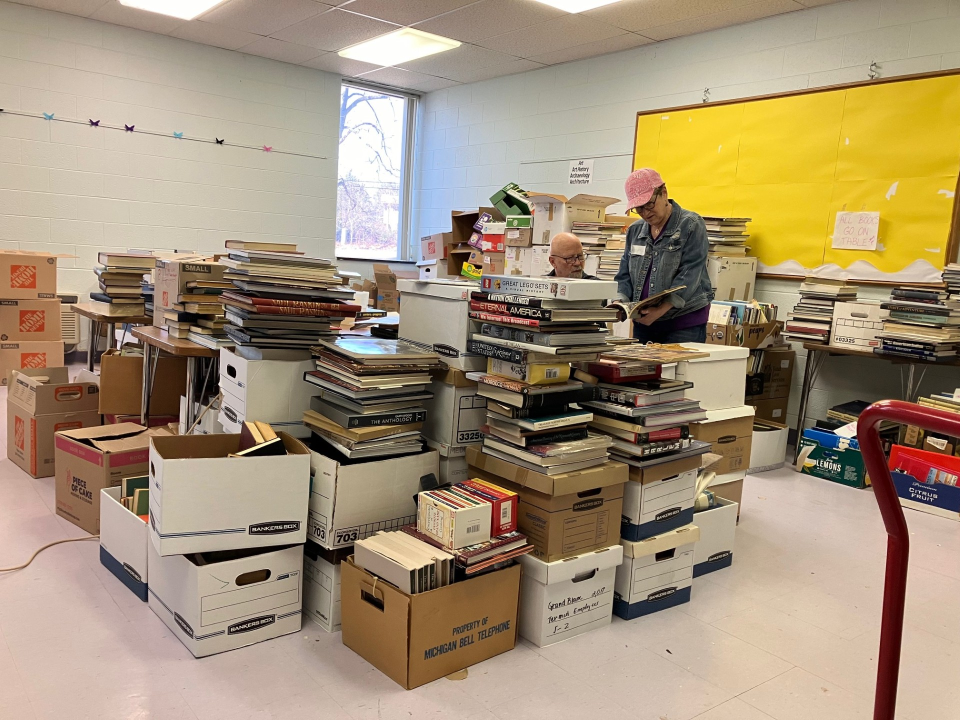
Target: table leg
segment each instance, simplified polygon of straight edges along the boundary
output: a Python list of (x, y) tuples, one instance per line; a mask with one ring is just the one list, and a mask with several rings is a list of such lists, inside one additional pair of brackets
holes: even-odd
[(116, 323), (107, 323), (108, 335), (108, 340), (107, 349), (111, 349), (115, 347), (116, 339)]
[(795, 464), (799, 454), (799, 450), (800, 440), (804, 430), (808, 401), (810, 392), (818, 374), (822, 361), (822, 357), (826, 355), (821, 356), (819, 351), (808, 349), (801, 392), (796, 429), (796, 442), (794, 460)]
[(93, 372), (95, 365), (95, 355), (98, 342), (99, 328), (99, 324), (91, 318), (89, 320), (89, 333), (88, 344), (89, 342), (87, 367), (88, 371)]
[(187, 357), (186, 384), (187, 405), (186, 410), (185, 428), (188, 434), (195, 420), (195, 403), (196, 389), (195, 385), (198, 379), (196, 369), (197, 357)]
[[(151, 374), (152, 368), (151, 357), (153, 348), (145, 342), (144, 347), (143, 380), (142, 391), (141, 423), (144, 427), (148, 427), (149, 411), (152, 379)], [(159, 348), (155, 351), (159, 354)]]

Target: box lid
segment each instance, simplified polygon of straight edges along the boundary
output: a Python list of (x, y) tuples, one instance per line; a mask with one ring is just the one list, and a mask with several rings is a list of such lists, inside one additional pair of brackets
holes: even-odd
[(566, 196), (558, 194), (531, 192), (527, 191), (526, 194), (528, 200), (534, 203), (538, 202), (559, 203), (567, 203), (568, 199)]
[(612, 461), (588, 469), (550, 476), (527, 469), (481, 452), (478, 445), (470, 445), (467, 449), (467, 458), (469, 465), (527, 488), (552, 496), (568, 495), (594, 489), (625, 483), (628, 479), (627, 465)]
[(456, 387), (477, 387), (478, 383), (467, 378), (464, 371), (445, 365), (443, 369), (431, 371), (432, 380)]
[(548, 585), (575, 579), (582, 575), (582, 581), (590, 578), (594, 573), (616, 567), (622, 563), (623, 549), (621, 545), (617, 545), (581, 554), (576, 556), (553, 562), (545, 562), (536, 558), (529, 554), (521, 556), (517, 559), (523, 567), (524, 575), (530, 577), (541, 584)]
[(698, 526), (691, 524), (636, 542), (621, 540), (624, 557), (635, 558), (645, 557), (679, 547), (679, 546), (700, 541), (700, 531)]
[(704, 357), (681, 361), (681, 362), (698, 363), (724, 360), (745, 359), (749, 356), (749, 349), (742, 347), (700, 343), (681, 343), (683, 347), (700, 352), (705, 352), (710, 353), (709, 357)]
[(105, 454), (147, 448), (154, 433), (150, 430), (134, 423), (118, 423), (112, 425), (98, 426), (58, 432), (57, 434), (77, 442), (94, 448)]
[(397, 288), (401, 293), (421, 295), (438, 298), (457, 300), (468, 300), (472, 291), (479, 290), (479, 284), (475, 282), (438, 279), (428, 280), (406, 279), (397, 279)]
[(629, 476), (631, 481), (646, 484), (656, 482), (692, 470), (697, 470), (701, 467), (702, 456), (698, 454), (643, 468), (629, 466)]
[(703, 424), (744, 418), (749, 417), (753, 417), (755, 413), (755, 408), (747, 405), (730, 408), (706, 411), (706, 419), (695, 424)]
[(586, 194), (578, 194), (568, 200), (567, 204), (573, 206), (604, 208), (616, 203), (621, 202), (619, 198)]

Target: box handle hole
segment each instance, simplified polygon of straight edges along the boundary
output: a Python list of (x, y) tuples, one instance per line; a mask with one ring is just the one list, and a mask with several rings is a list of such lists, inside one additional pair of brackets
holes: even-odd
[(673, 559), (675, 555), (676, 547), (671, 549), (660, 552), (655, 554), (655, 561), (660, 562), (666, 560)]
[(237, 374), (236, 368), (228, 363), (226, 367), (228, 377), (236, 378)]
[(591, 569), (593, 570), (586, 571), (575, 576), (572, 580), (575, 583), (579, 583), (588, 580), (592, 579), (598, 571), (597, 569)]
[(238, 587), (266, 581), (271, 577), (271, 571), (268, 569), (262, 569), (241, 574), (237, 577), (235, 582)]
[(384, 611), (384, 601), (382, 591), (376, 589), (375, 585), (372, 585), (361, 583), (360, 591), (362, 600), (382, 612)]
[(600, 494), (602, 489), (600, 488), (593, 489), (577, 493), (578, 498), (583, 498), (592, 496)]

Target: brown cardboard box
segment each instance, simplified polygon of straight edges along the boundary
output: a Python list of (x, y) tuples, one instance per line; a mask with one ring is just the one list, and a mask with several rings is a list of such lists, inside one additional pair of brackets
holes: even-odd
[(513, 649), (516, 643), (521, 568), (516, 565), (423, 593), (408, 595), (388, 583), (381, 581), (354, 564), (352, 556), (341, 564), (341, 618), (342, 642), (405, 689), (412, 689)]
[(778, 343), (782, 328), (782, 323), (776, 321), (767, 323), (735, 325), (722, 325), (715, 323), (707, 323), (707, 343), (712, 344), (743, 347), (751, 349), (765, 348)]
[(57, 286), (57, 257), (48, 253), (35, 253), (16, 250), (0, 250), (0, 298), (9, 299), (21, 299), (56, 298)]
[(721, 455), (723, 459), (710, 469), (720, 475), (745, 470), (749, 467), (754, 415), (751, 407), (743, 406), (726, 410), (712, 411), (708, 413), (708, 420), (690, 424), (690, 434), (695, 439), (713, 444), (711, 452)]
[(165, 327), (163, 312), (170, 309), (178, 301), (176, 296), (187, 293), (186, 283), (190, 281), (222, 281), (227, 267), (205, 255), (188, 255), (174, 259), (158, 259), (154, 272), (154, 280), (155, 284), (153, 326)]
[(54, 436), (56, 432), (100, 425), (100, 416), (97, 408), (98, 398), (98, 376), (83, 369), (76, 382), (70, 383), (67, 368), (59, 367), (36, 370), (12, 371), (7, 406), (7, 457), (34, 478), (54, 476)]
[(766, 399), (762, 400), (748, 399), (746, 402), (755, 408), (755, 416), (760, 419), (768, 420), (780, 423), (786, 422), (789, 397), (782, 397), (780, 398)]
[(417, 271), (403, 271), (397, 272), (393, 270), (386, 264), (376, 263), (373, 267), (377, 290), (377, 308), (391, 312), (399, 312), (399, 293), (397, 289), (397, 278), (418, 279), (419, 275)]
[(0, 342), (0, 385), (7, 386), (11, 370), (62, 367), (64, 363), (64, 345), (62, 341), (50, 341)]
[(781, 348), (771, 348), (759, 351), (763, 353), (760, 366), (757, 373), (747, 376), (747, 400), (751, 405), (753, 400), (759, 400), (789, 397), (792, 384), (792, 380), (796, 357), (796, 352), (787, 347)]
[(486, 275), (500, 275), (504, 274), (505, 268), (505, 253), (483, 253), (483, 273)]
[[(117, 349), (110, 349), (104, 353), (101, 359), (100, 403), (99, 408), (101, 414), (140, 416), (142, 404), (143, 356), (123, 356)], [(161, 357), (157, 363), (149, 411), (150, 415), (179, 417), (179, 397), (185, 393), (187, 358)]]
[(452, 241), (452, 233), (438, 233), (431, 235), (422, 237), (420, 242), (421, 248), (421, 260), (443, 260), (447, 255), (447, 249)]
[(738, 504), (738, 519), (742, 505), (742, 500), (744, 479), (741, 478), (733, 481), (719, 484), (711, 484), (709, 488), (712, 493), (716, 496)]
[(57, 514), (92, 534), (99, 534), (100, 507), (100, 489), (119, 485), (123, 477), (148, 474), (150, 438), (154, 432), (135, 424), (126, 423), (59, 432), (55, 436), (56, 478), (56, 500)]
[(0, 341), (5, 342), (34, 341), (58, 341), (62, 339), (61, 318), (61, 301), (57, 299), (0, 300)]

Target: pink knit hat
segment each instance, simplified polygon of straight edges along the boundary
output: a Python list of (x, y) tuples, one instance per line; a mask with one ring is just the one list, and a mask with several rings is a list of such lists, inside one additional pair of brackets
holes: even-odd
[(657, 188), (665, 184), (662, 178), (658, 172), (649, 168), (644, 168), (635, 171), (630, 174), (625, 183), (625, 190), (627, 198), (627, 208), (632, 210), (649, 202)]

